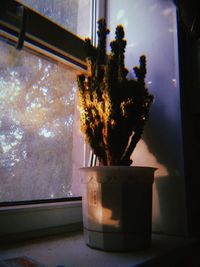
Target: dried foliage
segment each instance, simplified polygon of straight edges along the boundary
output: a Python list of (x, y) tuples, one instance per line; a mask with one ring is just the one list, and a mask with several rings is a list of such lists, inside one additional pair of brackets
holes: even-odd
[(111, 53), (107, 56), (106, 49), (106, 37), (109, 32), (104, 19), (98, 20), (98, 46), (94, 47), (91, 43), (91, 39), (85, 39), (85, 45), (87, 52), (87, 74), (82, 74), (78, 76), (79, 99), (79, 106), (81, 118), (81, 129), (93, 151), (98, 158), (101, 165), (131, 165), (132, 161), (130, 158), (133, 151), (141, 137), (143, 132), (145, 123), (148, 117), (149, 111), (153, 98), (149, 93), (145, 86), (146, 66), (146, 59), (144, 55), (140, 56), (139, 67), (133, 67), (137, 79), (127, 79), (128, 70), (124, 66), (124, 56), (126, 44), (124, 37), (124, 30), (121, 25), (117, 26), (115, 34), (115, 40), (110, 43), (111, 49)]

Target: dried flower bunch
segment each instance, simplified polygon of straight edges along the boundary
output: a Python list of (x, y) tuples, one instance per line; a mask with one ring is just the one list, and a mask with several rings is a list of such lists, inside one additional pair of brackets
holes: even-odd
[(124, 30), (122, 25), (116, 26), (115, 39), (110, 43), (111, 51), (109, 55), (106, 52), (106, 38), (109, 31), (106, 25), (105, 19), (98, 20), (98, 46), (94, 47), (91, 43), (91, 39), (85, 39), (85, 45), (87, 53), (87, 73), (78, 75), (78, 79), (79, 105), (81, 121), (81, 129), (94, 153), (98, 158), (101, 165), (122, 165), (129, 166), (133, 162), (130, 158), (133, 151), (141, 137), (148, 117), (150, 107), (153, 100), (153, 96), (148, 91), (145, 85), (146, 67), (146, 59), (143, 54), (140, 58), (140, 66), (133, 68), (137, 79), (127, 79), (128, 70), (125, 67), (124, 60), (124, 56), (126, 44), (126, 40), (124, 40)]

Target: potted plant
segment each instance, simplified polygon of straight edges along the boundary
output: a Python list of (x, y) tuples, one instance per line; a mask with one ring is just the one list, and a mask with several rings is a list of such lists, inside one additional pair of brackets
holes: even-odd
[(87, 54), (87, 74), (78, 74), (78, 84), (79, 104), (81, 129), (84, 134), (86, 142), (89, 144), (93, 152), (98, 158), (99, 166), (82, 168), (85, 174), (83, 190), (83, 217), (85, 241), (89, 246), (105, 250), (118, 250), (122, 251), (143, 248), (149, 246), (151, 242), (151, 221), (152, 199), (152, 185), (155, 168), (129, 166), (132, 164), (131, 155), (138, 142), (141, 138), (148, 116), (153, 97), (148, 91), (145, 85), (146, 65), (146, 59), (143, 54), (140, 58), (140, 63), (139, 67), (134, 67), (136, 79), (127, 79), (128, 70), (124, 66), (124, 57), (126, 42), (124, 39), (124, 28), (120, 25), (116, 27), (115, 40), (110, 43), (111, 49), (111, 54), (106, 54), (106, 37), (109, 32), (106, 25), (105, 19), (98, 20), (98, 43), (97, 47), (92, 46), (90, 39), (85, 39), (85, 46)]

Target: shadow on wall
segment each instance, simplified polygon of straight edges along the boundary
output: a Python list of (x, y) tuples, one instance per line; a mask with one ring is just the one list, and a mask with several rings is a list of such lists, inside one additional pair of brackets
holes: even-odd
[[(146, 126), (144, 133), (144, 140), (147, 145), (149, 150), (156, 158), (160, 164), (164, 165), (168, 172), (169, 176), (177, 176), (182, 175), (183, 166), (182, 157), (181, 138), (180, 125), (179, 121), (170, 121), (168, 117), (165, 114), (165, 112), (161, 106), (158, 99), (158, 103), (152, 107), (151, 114), (149, 121)], [(177, 109), (176, 114), (179, 112)]]
[(169, 81), (169, 77), (166, 77), (161, 71), (156, 70), (153, 78), (154, 86), (157, 90), (153, 93), (155, 97), (155, 101), (152, 106), (150, 113), (149, 119), (145, 127), (143, 138), (136, 148), (136, 152), (133, 156), (134, 164), (142, 163), (150, 166), (154, 166), (158, 168), (155, 174), (155, 181), (153, 189), (153, 227), (154, 231), (159, 231), (171, 234), (186, 234), (186, 219), (185, 196), (185, 189), (183, 167), (182, 142), (181, 116), (180, 109), (179, 88), (175, 83), (174, 87)]
[(126, 65), (129, 70), (137, 63), (140, 55), (145, 54), (147, 58), (147, 71), (146, 84), (150, 91), (155, 97), (154, 102), (151, 108), (149, 119), (145, 127), (143, 138), (138, 144), (132, 156), (133, 161), (133, 165), (140, 165), (152, 166), (158, 168), (155, 174), (155, 178), (153, 204), (153, 209), (154, 225), (161, 220), (161, 230), (165, 232), (177, 234), (185, 232), (187, 223), (185, 197), (185, 187), (183, 162), (182, 137), (181, 112), (178, 67), (176, 8), (173, 1), (145, 0), (136, 1), (128, 0), (124, 2), (111, 0), (109, 2), (110, 8), (108, 11), (111, 33), (114, 31), (115, 25), (120, 23), (125, 26), (125, 31), (127, 40)]
[(166, 177), (160, 177), (156, 179), (155, 184), (159, 200), (160, 214), (160, 218), (162, 226), (163, 231), (167, 233), (167, 234), (171, 234), (182, 235), (182, 234), (187, 235), (186, 221), (186, 214), (185, 205), (182, 203), (185, 203), (185, 196), (183, 183), (181, 181), (182, 177), (178, 176), (170, 176), (170, 180), (168, 176), (164, 176)]
[(153, 219), (154, 231), (160, 231), (168, 234), (187, 235), (187, 217), (185, 193), (185, 186), (183, 173), (181, 149), (180, 145), (179, 130), (175, 124), (168, 121), (165, 121), (169, 123), (162, 123), (162, 110), (158, 107), (153, 110), (152, 117), (155, 119), (150, 121), (145, 132), (145, 141), (150, 153), (154, 155), (160, 165), (159, 170), (155, 178), (153, 198)]

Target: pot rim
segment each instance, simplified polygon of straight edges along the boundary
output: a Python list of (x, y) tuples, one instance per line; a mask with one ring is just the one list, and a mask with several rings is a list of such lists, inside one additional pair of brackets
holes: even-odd
[(142, 170), (149, 170), (156, 171), (158, 168), (151, 166), (123, 166), (117, 165), (119, 166), (94, 166), (80, 167), (79, 169), (83, 171), (92, 170), (106, 171), (121, 170), (139, 170), (137, 171)]
[(85, 176), (82, 180), (82, 183), (88, 183), (92, 181), (99, 183), (105, 183), (109, 182), (113, 183), (120, 183), (118, 184), (124, 183), (127, 181), (129, 183), (139, 183), (152, 184), (154, 180), (154, 172), (158, 169), (153, 167), (139, 166), (96, 166), (92, 167), (86, 167), (80, 168), (81, 172), (82, 170)]

